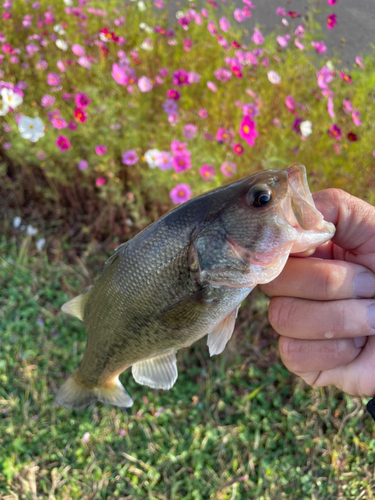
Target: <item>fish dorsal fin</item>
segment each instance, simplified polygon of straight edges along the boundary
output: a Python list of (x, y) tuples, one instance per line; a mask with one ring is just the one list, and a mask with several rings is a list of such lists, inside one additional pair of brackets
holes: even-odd
[(177, 379), (178, 374), (176, 360), (175, 349), (171, 349), (161, 354), (148, 359), (137, 362), (132, 367), (132, 374), (137, 383), (148, 386), (155, 389), (162, 389), (167, 390), (171, 388)]
[(83, 322), (83, 318), (84, 308), (87, 301), (87, 292), (85, 293), (80, 295), (70, 300), (64, 304), (61, 308), (62, 311), (66, 313), (74, 316), (78, 318)]
[(208, 335), (207, 344), (209, 348), (210, 356), (222, 353), (225, 348), (227, 343), (230, 339), (234, 330), (235, 322), (237, 316), (238, 308), (237, 308), (220, 322), (212, 332)]

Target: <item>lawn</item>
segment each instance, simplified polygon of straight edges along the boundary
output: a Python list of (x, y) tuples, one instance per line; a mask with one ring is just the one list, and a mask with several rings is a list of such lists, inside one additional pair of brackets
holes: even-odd
[(68, 266), (57, 250), (54, 258), (34, 249), (31, 237), (8, 226), (0, 244), (0, 328), (2, 335), (0, 366), (0, 490), (2, 499), (179, 499), (299, 499), (369, 499), (375, 496), (374, 466), (375, 438), (373, 422), (365, 410), (364, 402), (335, 390), (310, 388), (289, 373), (280, 362), (277, 350), (277, 336), (266, 319), (267, 297), (255, 290), (241, 308), (234, 335), (223, 354), (210, 359), (204, 339), (178, 354), (179, 379), (171, 391), (156, 391), (136, 384), (127, 371), (120, 377), (136, 403), (127, 411), (99, 404), (81, 411), (65, 410), (54, 403), (54, 393), (65, 377), (77, 364), (85, 344), (85, 333), (80, 321), (66, 315), (58, 310), (68, 298), (80, 292), (92, 279), (88, 267), (98, 273), (107, 255), (103, 246)]

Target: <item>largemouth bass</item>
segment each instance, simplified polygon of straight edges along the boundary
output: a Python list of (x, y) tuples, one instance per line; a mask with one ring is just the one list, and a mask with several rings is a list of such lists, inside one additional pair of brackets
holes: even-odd
[(82, 294), (63, 305), (62, 310), (82, 320), (88, 336), (85, 351), (79, 366), (61, 387), (55, 401), (66, 408), (79, 409), (97, 400), (122, 407), (130, 407), (134, 403), (118, 379), (119, 375), (131, 366), (134, 379), (139, 383), (153, 388), (170, 389), (177, 379), (176, 351), (191, 344), (206, 335), (210, 356), (221, 353), (232, 335), (239, 305), (256, 285), (269, 282), (280, 274), (290, 254), (313, 249), (332, 238), (335, 231), (334, 225), (325, 221), (315, 207), (307, 182), (305, 167), (296, 163), (284, 170), (264, 170), (204, 194), (177, 207), (146, 228), (132, 239), (119, 246), (105, 264), (104, 270), (94, 285)]

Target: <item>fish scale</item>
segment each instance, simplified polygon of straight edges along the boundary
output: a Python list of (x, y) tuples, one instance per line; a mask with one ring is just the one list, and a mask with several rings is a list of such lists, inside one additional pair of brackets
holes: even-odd
[(134, 403), (117, 377), (131, 366), (133, 376), (138, 383), (155, 388), (170, 389), (178, 378), (176, 351), (207, 335), (207, 343), (211, 355), (222, 352), (233, 331), (238, 308), (244, 299), (258, 283), (266, 283), (275, 278), (283, 269), (290, 252), (298, 252), (318, 246), (332, 237), (335, 229), (333, 225), (323, 221), (321, 214), (315, 208), (307, 183), (305, 168), (297, 163), (287, 169), (262, 171), (204, 194), (176, 208), (142, 231), (131, 240), (121, 245), (107, 262), (98, 280), (87, 292), (73, 299), (63, 306), (62, 310), (83, 320), (88, 339), (83, 358), (77, 369), (60, 388), (55, 401), (68, 408), (79, 409), (97, 400), (123, 407), (129, 407)]

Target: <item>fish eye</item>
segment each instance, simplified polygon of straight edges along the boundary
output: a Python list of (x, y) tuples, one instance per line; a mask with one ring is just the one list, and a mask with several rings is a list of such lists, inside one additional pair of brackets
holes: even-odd
[(260, 208), (265, 206), (269, 204), (272, 200), (272, 191), (268, 186), (264, 185), (262, 186), (253, 186), (250, 190), (248, 194), (247, 200), (249, 204), (255, 208)]

